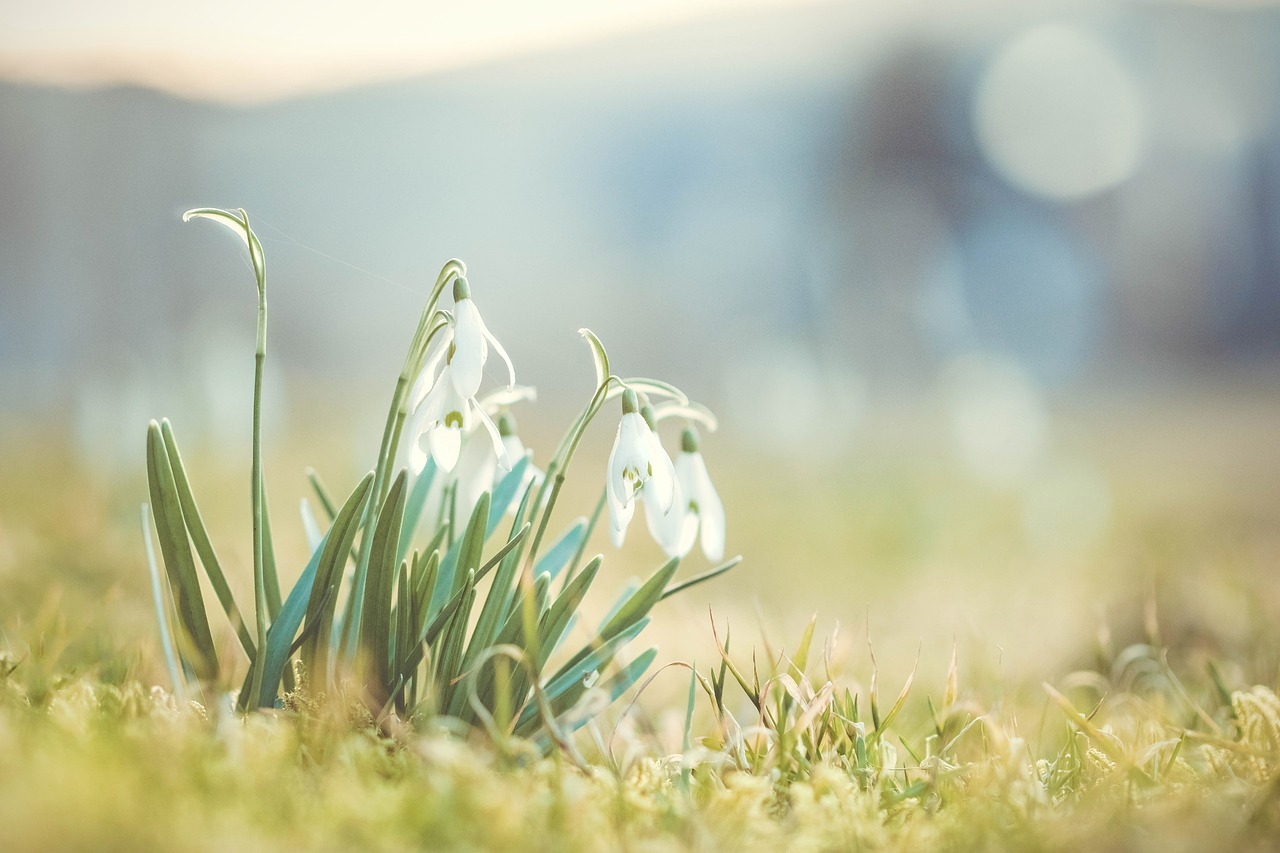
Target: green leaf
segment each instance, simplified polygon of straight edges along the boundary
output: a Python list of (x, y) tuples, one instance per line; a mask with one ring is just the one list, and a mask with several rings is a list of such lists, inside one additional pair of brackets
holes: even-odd
[(460, 677), (465, 637), (468, 620), (476, 595), (476, 574), (473, 568), (467, 571), (459, 591), (462, 597), (459, 607), (455, 611), (443, 636), (435, 662), (436, 666), (435, 682), (441, 709), (449, 709), (452, 705)]
[(152, 506), (161, 550), (175, 601), (179, 647), (200, 680), (213, 681), (218, 675), (218, 661), (204, 605), (172, 468), (160, 426), (154, 419), (149, 423), (147, 442), (148, 479)]
[(337, 507), (319, 475), (314, 469), (308, 468), (305, 473), (316, 495), (330, 522), (336, 517)]
[(603, 556), (597, 556), (581, 571), (556, 599), (542, 619), (539, 628), (538, 656), (537, 669), (539, 672), (562, 640), (570, 621), (595, 578), (602, 564)]
[(623, 605), (600, 629), (600, 638), (609, 639), (647, 614), (663, 596), (663, 592), (678, 568), (680, 561), (679, 557), (671, 559), (659, 569), (634, 593), (627, 599)]
[(160, 423), (162, 439), (166, 448), (183, 517), (201, 564), (250, 662), (255, 658), (256, 650), (249, 628), (235, 600), (215, 552), (193, 495), (177, 443), (169, 419), (163, 419)]
[[(345, 566), (372, 493), (373, 475), (368, 473), (347, 500), (335, 519), (320, 555), (306, 610), (306, 629), (310, 637), (304, 646), (303, 655), (314, 682), (318, 684), (327, 670), (327, 655), (331, 647), (330, 642), (339, 587)], [(264, 683), (264, 698), (269, 691), (274, 699), (274, 686), (269, 687)]]
[(661, 600), (668, 598), (697, 585), (703, 583), (729, 571), (741, 563), (743, 557), (737, 556), (727, 562), (707, 571), (675, 584), (664, 590)]
[[(390, 662), (398, 662), (404, 657), (413, 641), (413, 633), (416, 626), (414, 601), (410, 589), (410, 562), (402, 561), (397, 576), (397, 586), (396, 603), (393, 619), (395, 629), (393, 646), (389, 655)], [(402, 697), (398, 697), (397, 701), (403, 711)]]
[(487, 528), (487, 535), (492, 535), (498, 524), (516, 499), (521, 493), (525, 473), (530, 462), (528, 453), (513, 465), (510, 471), (506, 473), (492, 493), (490, 511)]
[[(401, 679), (407, 679), (422, 660), (423, 647), (432, 645), (439, 631), (443, 629), (458, 607), (462, 606), (464, 590), (459, 590), (439, 612), (432, 615), (422, 614), (424, 625), (412, 649), (400, 667)], [(501, 548), (476, 573), (475, 579), (477, 583), (483, 578), (526, 538), (530, 526), (526, 523), (518, 533)], [(434, 586), (440, 586), (437, 581)]]
[(269, 622), (277, 618), (282, 605), (281, 594), (271, 528), (269, 506), (264, 481), (261, 506), (262, 521), (264, 590), (267, 603)]
[(151, 517), (148, 504), (141, 504), (141, 517), (146, 557), (151, 581), (152, 595), (164, 657), (174, 694), (180, 698), (183, 694), (183, 685), (166, 613), (166, 596), (163, 582), (159, 570), (152, 540), (152, 530)]
[(407, 498), (397, 551), (397, 555), (401, 560), (405, 557), (420, 526), (427, 499), (436, 474), (437, 468), (433, 459), (429, 457), (427, 462), (421, 473), (415, 477), (413, 485)]
[(586, 341), (592, 353), (596, 377), (596, 387), (601, 386), (610, 374), (609, 359), (604, 347), (599, 338), (589, 328), (580, 328), (579, 333)]
[[(650, 647), (599, 687), (608, 697), (608, 701), (595, 710), (601, 710), (616, 701), (642, 677), (655, 660), (658, 651), (656, 647)], [(594, 715), (583, 715), (564, 723), (566, 734), (575, 731), (587, 723)]]
[[(398, 546), (407, 493), (407, 472), (402, 470), (393, 483), (379, 513), (373, 535), (361, 622), (361, 640), (359, 653), (372, 667), (373, 686), (384, 692), (390, 689), (390, 666), (391, 610), (395, 570), (399, 562), (396, 552)], [(376, 699), (380, 705), (386, 701), (386, 695), (377, 695)]]
[[(512, 549), (500, 563), (496, 571), (475, 626), (464, 659), (464, 667), (468, 667), (475, 661), (492, 645), (499, 630), (509, 602), (514, 592), (514, 582), (524, 544), (523, 539), (519, 547)], [(524, 511), (527, 506), (527, 493), (513, 525), (512, 536), (517, 534), (516, 525), (520, 525), (524, 535), (530, 527), (529, 523), (523, 521)]]
[(234, 212), (215, 208), (199, 208), (186, 211), (182, 218), (184, 223), (196, 218), (205, 218), (221, 223), (239, 236), (249, 250), (251, 261), (260, 292), (265, 288), (265, 257), (260, 243), (249, 225), (247, 215), (243, 209)]
[[(543, 691), (553, 710), (557, 714), (570, 707), (587, 688), (584, 682), (587, 677), (606, 666), (616, 653), (639, 634), (650, 621), (644, 617), (607, 641), (593, 648), (584, 649), (585, 654), (577, 657), (559, 670), (544, 687)], [(527, 735), (539, 712), (537, 704), (530, 704), (522, 714), (516, 728), (517, 734)]]
[[(293, 647), (294, 638), (311, 606), (322, 561), (332, 556), (336, 548), (328, 547), (331, 540), (340, 538), (346, 527), (346, 518), (341, 529), (335, 522), (325, 534), (320, 547), (315, 549), (307, 565), (284, 602), (279, 617), (268, 629), (266, 646), (261, 659), (264, 668), (261, 693), (257, 698), (256, 707), (271, 707)], [(372, 485), (371, 472), (357, 486), (343, 508), (343, 512), (359, 513)], [(241, 692), (241, 708), (248, 707), (252, 672)], [(321, 678), (323, 674), (312, 671), (312, 678)], [(313, 618), (313, 633), (320, 623)], [(328, 585), (327, 564), (324, 585)]]
[(489, 493), (483, 493), (472, 513), (464, 534), (453, 542), (441, 563), (430, 605), (429, 616), (433, 617), (459, 587), (467, 569), (478, 566), (480, 553), (487, 535), (490, 500)]
[(534, 569), (535, 576), (541, 574), (546, 573), (554, 580), (567, 565), (578, 549), (585, 536), (588, 524), (587, 518), (578, 518), (546, 552), (537, 562)]

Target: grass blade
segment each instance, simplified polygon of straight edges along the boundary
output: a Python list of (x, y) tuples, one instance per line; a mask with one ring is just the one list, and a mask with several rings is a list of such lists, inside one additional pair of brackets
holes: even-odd
[(195, 500), (178, 446), (168, 418), (160, 421), (161, 433), (172, 471), (179, 501), (187, 528), (199, 559), (226, 615), (236, 633), (242, 647), (251, 663), (256, 655), (256, 646), (222, 569)]
[(196, 676), (202, 680), (214, 680), (218, 672), (218, 662), (196, 571), (187, 528), (183, 516), (171, 465), (160, 426), (154, 419), (149, 424), (147, 442), (148, 482), (156, 527), (166, 570), (174, 596), (178, 629), (178, 644), (184, 656), (190, 661)]

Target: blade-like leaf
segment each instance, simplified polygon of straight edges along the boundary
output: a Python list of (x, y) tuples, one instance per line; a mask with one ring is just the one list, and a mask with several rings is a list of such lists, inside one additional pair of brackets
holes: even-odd
[(455, 540), (442, 560), (430, 604), (429, 618), (433, 617), (451, 596), (455, 594), (465, 576), (465, 572), (478, 566), (480, 554), (487, 536), (490, 501), (489, 493), (483, 493), (474, 510), (463, 535)]
[[(616, 653), (639, 634), (650, 621), (646, 618), (642, 618), (607, 641), (591, 649), (584, 649), (585, 654), (560, 669), (542, 689), (556, 714), (572, 706), (587, 688), (585, 681), (592, 674), (606, 666)], [(538, 712), (537, 705), (529, 705), (521, 715), (515, 731), (519, 734), (528, 734), (527, 726), (536, 719)]]
[[(292, 648), (294, 637), (306, 616), (314, 592), (316, 577), (327, 548), (329, 540), (335, 536), (336, 523), (324, 536), (321, 546), (314, 551), (307, 565), (284, 602), (279, 616), (268, 631), (266, 647), (262, 655), (263, 674), (261, 695), (257, 699), (257, 707), (269, 707), (274, 704), (274, 699)], [(356, 487), (343, 509), (351, 507), (353, 512), (360, 511), (372, 485), (371, 472)], [(248, 696), (247, 688), (241, 692), (244, 697)], [(242, 707), (249, 700), (242, 698)], [(313, 672), (313, 678), (321, 675)]]
[(161, 551), (175, 601), (179, 646), (201, 680), (213, 680), (217, 677), (218, 665), (214, 643), (209, 626), (172, 468), (160, 426), (154, 419), (148, 427), (147, 451), (149, 490)]
[(407, 497), (397, 554), (400, 559), (404, 559), (421, 524), (425, 507), (437, 469), (433, 458), (429, 458), (421, 473), (417, 475)]
[(186, 525), (200, 562), (250, 662), (254, 659), (256, 652), (255, 644), (221, 567), (196, 503), (169, 419), (163, 419), (160, 423), (162, 436), (169, 459), (179, 500)]
[[(395, 569), (399, 562), (396, 553), (398, 546), (407, 493), (407, 472), (402, 470), (393, 483), (381, 508), (374, 531), (361, 622), (361, 643), (360, 654), (372, 667), (373, 684), (385, 692), (390, 686), (390, 648), (391, 626), (390, 621)], [(380, 706), (388, 697), (379, 694), (376, 698)]]
[(567, 565), (578, 549), (585, 536), (588, 524), (587, 518), (578, 518), (552, 546), (538, 559), (534, 569), (535, 576), (541, 574), (546, 573), (554, 580)]
[(602, 343), (596, 335), (588, 328), (580, 328), (579, 333), (586, 341), (591, 351), (595, 368), (596, 382), (597, 387), (603, 384), (610, 373), (609, 361), (607, 353)]
[(158, 566), (152, 539), (152, 530), (151, 517), (148, 504), (144, 503), (141, 506), (141, 517), (146, 557), (150, 576), (153, 601), (165, 661), (174, 694), (181, 698), (183, 694), (183, 687), (166, 613), (167, 608), (166, 604), (167, 598)]
[(647, 614), (652, 607), (662, 598), (664, 590), (678, 568), (680, 561), (678, 557), (670, 560), (654, 573), (623, 605), (600, 629), (600, 636), (605, 639), (610, 638)]
[(707, 571), (672, 585), (665, 589), (661, 597), (664, 600), (699, 584), (703, 583), (729, 571), (741, 563), (743, 557), (737, 556), (727, 562)]

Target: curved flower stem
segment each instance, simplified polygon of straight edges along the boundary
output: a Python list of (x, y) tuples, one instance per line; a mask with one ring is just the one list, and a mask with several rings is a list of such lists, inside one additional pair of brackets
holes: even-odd
[(405, 397), (412, 383), (421, 369), (432, 341), (447, 325), (447, 315), (436, 307), (446, 285), (467, 271), (462, 261), (451, 258), (441, 270), (418, 322), (395, 387), (375, 468), (374, 499), (367, 503), (362, 523), (365, 533), (362, 537), (351, 589), (347, 600), (343, 622), (344, 629), (343, 650), (347, 660), (354, 661), (356, 656), (369, 560), (371, 555), (372, 538), (369, 534), (379, 508), (385, 499), (391, 479), (390, 475), (406, 414)]
[[(266, 351), (267, 305), (265, 294), (265, 277), (260, 275), (259, 280), (252, 433), (251, 493), (257, 648), (262, 651), (266, 646), (268, 607), (265, 572), (264, 534), (264, 493), (261, 436), (261, 401)], [(264, 667), (255, 665), (252, 696), (261, 696)], [(247, 216), (242, 209), (246, 231), (255, 244), (257, 239), (249, 229)]]

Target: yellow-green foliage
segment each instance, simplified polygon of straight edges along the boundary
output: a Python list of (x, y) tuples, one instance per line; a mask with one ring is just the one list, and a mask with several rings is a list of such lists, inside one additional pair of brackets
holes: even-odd
[(1090, 690), (1079, 675), (1063, 684), (1075, 696), (1106, 690), (1080, 707), (1053, 687), (1034, 734), (1017, 721), (1026, 708), (979, 707), (953, 672), (938, 701), (905, 690), (896, 710), (871, 712), (872, 693), (858, 692), (858, 709), (844, 702), (850, 679), (827, 680), (825, 664), (803, 668), (783, 652), (759, 674), (738, 668), (749, 688), (758, 676), (762, 713), (742, 688), (728, 683), (716, 703), (716, 673), (704, 677), (688, 751), (671, 754), (655, 721), (637, 713), (585, 730), (579, 758), (556, 750), (545, 757), (522, 741), (494, 745), (474, 731), (464, 738), (433, 727), (378, 732), (358, 700), (339, 710), (291, 701), (285, 711), (247, 715), (177, 700), (171, 693), (134, 682), (112, 687), (89, 677), (39, 673), (32, 663), (6, 656), (0, 669), (0, 850), (416, 849), (588, 851), (637, 850), (963, 850), (1190, 849), (1269, 849), (1278, 836), (1274, 789), (1280, 758), (1280, 702), (1271, 688), (1255, 687), (1222, 697), (1210, 680), (1186, 687), (1149, 647), (1118, 654), (1126, 666), (1141, 658), (1151, 664), (1143, 681), (1114, 690), (1098, 672)]

